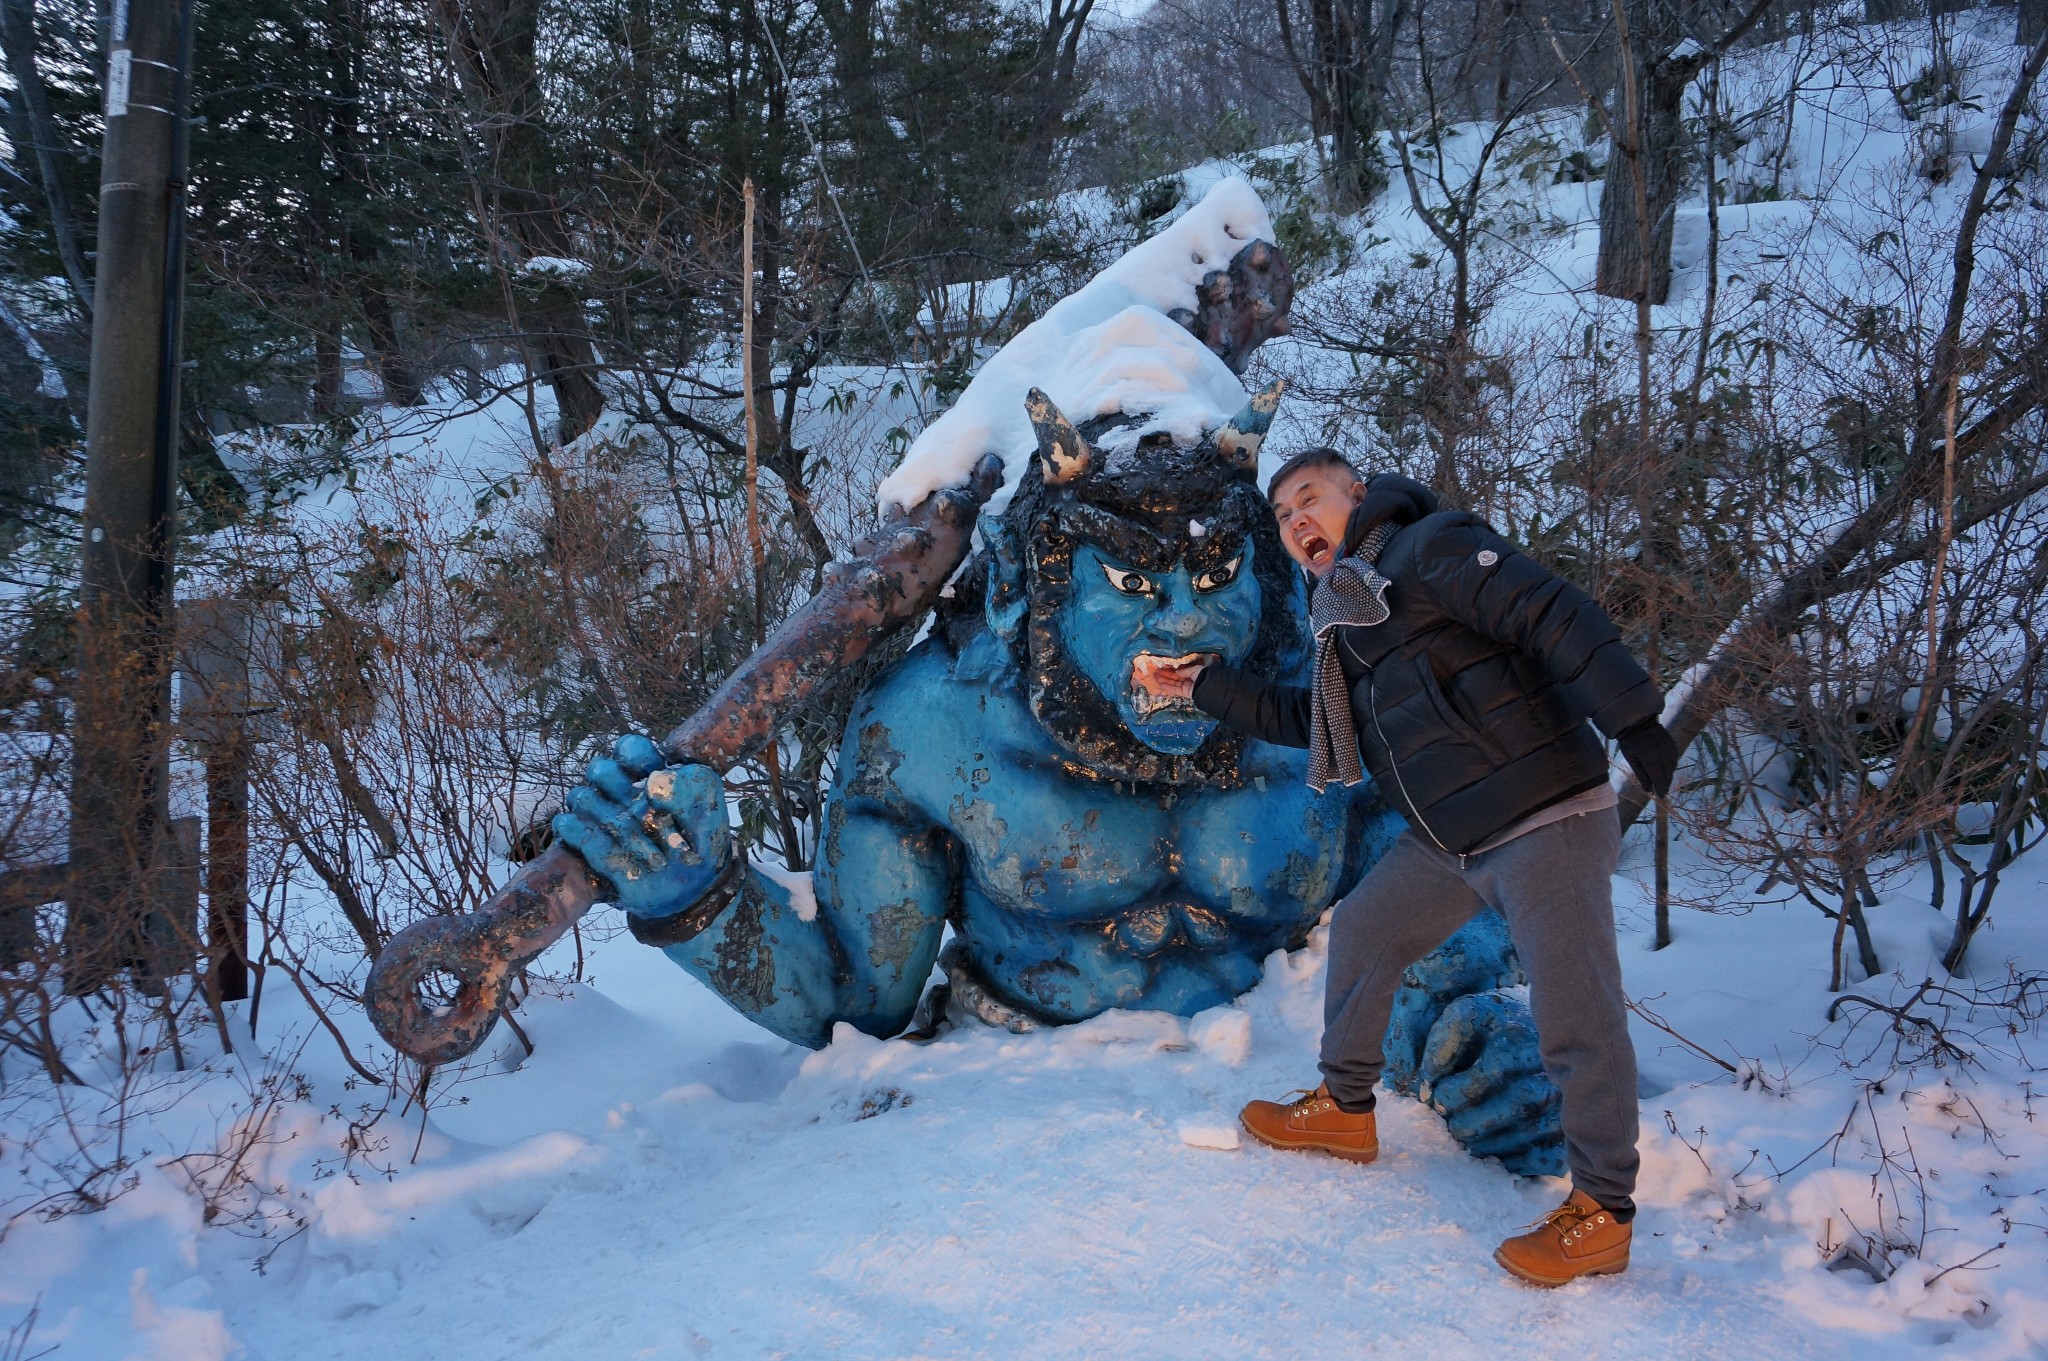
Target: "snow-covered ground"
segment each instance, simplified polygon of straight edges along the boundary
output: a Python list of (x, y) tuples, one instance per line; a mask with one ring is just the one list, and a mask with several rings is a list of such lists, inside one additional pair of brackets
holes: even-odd
[[(1634, 864), (1619, 876), (1628, 987), (1677, 1031), (1764, 1079), (1743, 1084), (1642, 1023), (1644, 1170), (1634, 1263), (1629, 1274), (1540, 1293), (1508, 1279), (1489, 1259), (1496, 1240), (1554, 1204), (1558, 1184), (1520, 1181), (1459, 1151), (1427, 1108), (1396, 1096), (1382, 1101), (1383, 1159), (1369, 1168), (1248, 1145), (1224, 1150), (1240, 1102), (1314, 1082), (1322, 943), (1271, 960), (1265, 982), (1238, 1005), (1194, 1020), (1121, 1012), (1054, 1034), (954, 1031), (926, 1047), (843, 1032), (817, 1055), (771, 1040), (655, 952), (621, 935), (591, 949), (591, 983), (528, 1005), (529, 1060), (508, 1032), (428, 1116), (386, 1117), (372, 1151), (344, 1167), (339, 1146), (363, 1093), (290, 1001), (266, 1001), (261, 1035), (312, 1088), (283, 1109), (255, 1155), (255, 1185), (222, 1211), (267, 1221), (207, 1225), (168, 1143), (138, 1158), (139, 1185), (100, 1213), (18, 1223), (0, 1246), (0, 1324), (40, 1307), (29, 1349), (58, 1344), (60, 1357), (201, 1361), (339, 1358), (1066, 1357), (1910, 1357), (1944, 1342), (1957, 1357), (2029, 1357), (2048, 1347), (2048, 1139), (2029, 1118), (2022, 1038), (1965, 1039), (1982, 1068), (1918, 1067), (1871, 1091), (1834, 1051), (1847, 1026), (1824, 1023), (1827, 923), (1808, 908), (1763, 908), (1745, 916), (1682, 914), (1674, 946), (1651, 954)], [(1928, 973), (1938, 919), (1913, 892), (1899, 892), (1874, 914), (1891, 978), (1860, 987), (1882, 1000)], [(2044, 958), (2039, 871), (2019, 875), (1999, 927), (1978, 942), (1982, 975), (2006, 957)], [(1882, 1284), (1832, 1250), (1903, 1210), (1920, 1244)], [(241, 1087), (218, 1074), (151, 1131), (209, 1148)]]

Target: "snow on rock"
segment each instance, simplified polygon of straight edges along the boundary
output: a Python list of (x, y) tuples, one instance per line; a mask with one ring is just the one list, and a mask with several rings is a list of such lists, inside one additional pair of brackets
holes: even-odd
[(548, 256), (536, 256), (520, 264), (519, 273), (525, 276), (568, 280), (585, 276), (591, 272), (591, 265), (586, 261), (569, 258)]
[(1218, 357), (1168, 315), (1173, 309), (1197, 307), (1196, 287), (1207, 273), (1225, 267), (1246, 243), (1275, 234), (1266, 208), (1245, 178), (1234, 176), (1217, 182), (1196, 206), (1105, 269), (1014, 337), (980, 369), (956, 403), (915, 438), (901, 463), (879, 486), (877, 495), (883, 514), (914, 507), (937, 489), (964, 484), (974, 464), (986, 453), (998, 453), (1005, 463), (1005, 486), (990, 505), (1000, 511), (1037, 444), (1022, 404), (1028, 389), (1037, 385), (1076, 423), (1118, 410), (1154, 413), (1151, 422), (1124, 437), (1165, 429), (1178, 441), (1193, 440), (1235, 414), (1249, 398), (1240, 381)]

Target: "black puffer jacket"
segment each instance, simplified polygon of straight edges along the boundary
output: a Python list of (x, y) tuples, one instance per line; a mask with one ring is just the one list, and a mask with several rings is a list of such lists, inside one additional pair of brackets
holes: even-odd
[[(1586, 720), (1611, 737), (1661, 712), (1661, 695), (1622, 643), (1613, 623), (1590, 597), (1532, 560), (1470, 513), (1432, 512), (1394, 532), (1376, 564), (1389, 583), (1390, 618), (1377, 626), (1340, 628), (1336, 634), (1366, 768), (1384, 796), (1414, 824), (1419, 835), (1453, 853), (1466, 853), (1544, 807), (1598, 786), (1609, 777), (1606, 751)], [(1205, 670), (1194, 692), (1195, 703), (1211, 716), (1267, 742), (1306, 748), (1310, 729), (1310, 692), (1215, 664)], [(1436, 501), (1426, 489), (1400, 478), (1432, 511)]]

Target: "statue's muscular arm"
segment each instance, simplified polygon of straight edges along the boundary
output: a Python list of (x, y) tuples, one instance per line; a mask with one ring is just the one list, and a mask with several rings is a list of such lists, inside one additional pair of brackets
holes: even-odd
[(951, 837), (904, 795), (895, 778), (903, 760), (892, 715), (908, 680), (900, 663), (861, 696), (847, 727), (825, 811), (825, 829), (812, 881), (816, 912), (799, 911), (788, 890), (751, 869), (739, 900), (700, 935), (665, 949), (670, 958), (704, 981), (750, 1018), (785, 1038), (814, 1048), (828, 1042), (835, 1022), (845, 1021), (876, 1037), (895, 1035), (907, 1026), (937, 955), (945, 917), (954, 897)]

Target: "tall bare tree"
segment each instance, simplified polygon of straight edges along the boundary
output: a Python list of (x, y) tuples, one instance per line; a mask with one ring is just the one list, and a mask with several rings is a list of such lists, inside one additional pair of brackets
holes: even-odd
[(1663, 304), (1669, 290), (1673, 223), (1692, 153), (1683, 124), (1684, 96), (1693, 79), (1744, 36), (1778, 0), (1757, 0), (1709, 40), (1697, 33), (1721, 6), (1713, 0), (1613, 0), (1622, 71), (1610, 123), (1610, 149), (1602, 209), (1596, 288), (1604, 296)]
[[(451, 70), (477, 140), (481, 216), (494, 227), (496, 262), (502, 271), (517, 271), (536, 259), (576, 259), (571, 213), (564, 199), (574, 193), (574, 182), (561, 175), (550, 145), (537, 51), (544, 0), (435, 0)], [(576, 296), (565, 280), (518, 305), (516, 326), (532, 355), (534, 369), (556, 394), (558, 438), (567, 443), (590, 428), (604, 408), (596, 351)]]
[[(1331, 140), (1330, 165), (1338, 202), (1347, 207), (1361, 206), (1386, 185), (1386, 170), (1378, 146), (1392, 84), (1395, 46), (1410, 18), (1410, 0), (1275, 0), (1277, 25), (1281, 41), (1309, 103), (1311, 132)], [(1298, 33), (1298, 17), (1307, 18), (1307, 33)]]
[(42, 194), (55, 247), (74, 298), (89, 324), (92, 310), (92, 277), (80, 239), (77, 216), (70, 201), (63, 162), (72, 154), (52, 113), (37, 59), (37, 35), (33, 0), (5, 0), (0, 5), (0, 46), (4, 46), (8, 72), (15, 82), (16, 99), (9, 101), (13, 136), (34, 149), (37, 184)]

